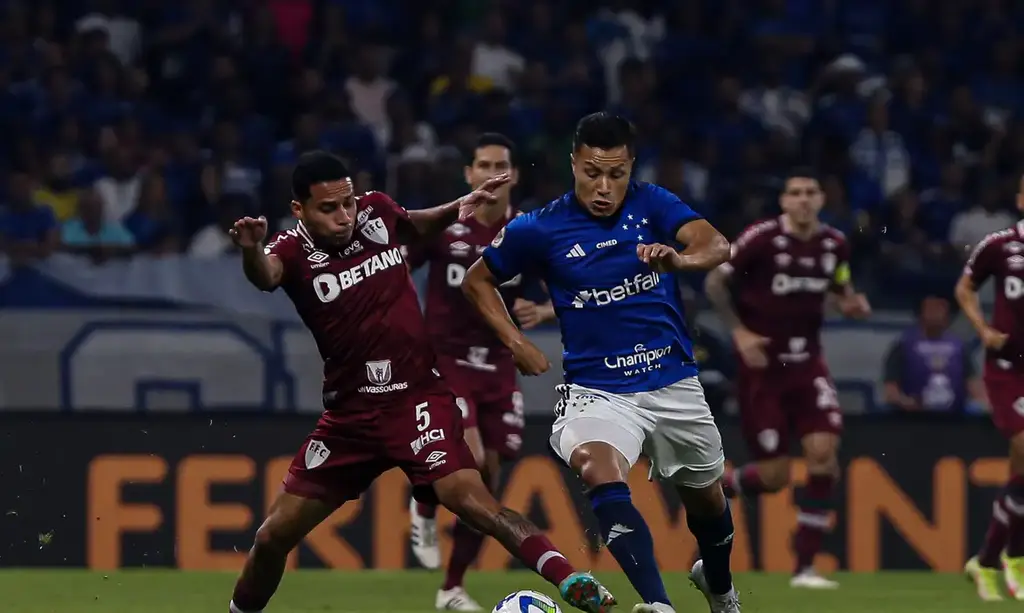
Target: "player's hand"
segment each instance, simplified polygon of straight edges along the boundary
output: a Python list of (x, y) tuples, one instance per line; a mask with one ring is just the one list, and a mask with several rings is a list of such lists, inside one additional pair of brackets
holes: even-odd
[(497, 189), (507, 184), (512, 179), (508, 173), (502, 173), (487, 180), (477, 189), (459, 199), (459, 209), (458, 220), (463, 221), (470, 217), (480, 205), (494, 203), (497, 199), (495, 193)]
[(510, 346), (518, 370), (525, 376), (536, 376), (542, 374), (550, 369), (550, 363), (545, 354), (531, 342), (524, 337), (519, 340)]
[(838, 303), (839, 310), (844, 317), (855, 319), (864, 319), (871, 315), (871, 306), (863, 292), (850, 295), (841, 297)]
[(681, 268), (682, 259), (680, 254), (672, 247), (657, 243), (653, 244), (641, 244), (637, 245), (637, 256), (644, 263), (650, 266), (653, 271), (660, 273), (674, 272)]
[(991, 327), (987, 327), (982, 332), (980, 336), (983, 343), (986, 348), (997, 351), (1002, 349), (1008, 340), (1008, 334), (999, 331)]
[(538, 304), (532, 301), (521, 298), (517, 298), (514, 303), (512, 311), (521, 328), (525, 330), (531, 329), (552, 318), (553, 318), (553, 308), (550, 303), (542, 304)]
[(745, 328), (737, 328), (732, 334), (734, 343), (741, 358), (748, 367), (758, 369), (765, 368), (768, 364), (768, 357), (766, 352), (766, 348), (770, 341), (770, 339), (755, 333)]
[(241, 248), (253, 248), (259, 246), (266, 237), (268, 229), (268, 224), (267, 220), (263, 215), (258, 218), (244, 217), (235, 222), (233, 226), (229, 231), (229, 235), (237, 246)]

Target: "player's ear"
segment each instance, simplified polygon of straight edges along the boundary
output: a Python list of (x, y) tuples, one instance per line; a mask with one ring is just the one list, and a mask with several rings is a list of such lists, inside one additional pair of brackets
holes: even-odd
[(468, 166), (464, 166), (464, 180), (467, 185), (472, 185), (471, 175), (472, 167), (467, 165)]
[(518, 170), (515, 166), (509, 169), (509, 188), (513, 188), (518, 184), (518, 180), (519, 176)]
[(292, 200), (290, 205), (291, 211), (294, 217), (298, 219), (302, 219), (302, 203), (296, 200)]

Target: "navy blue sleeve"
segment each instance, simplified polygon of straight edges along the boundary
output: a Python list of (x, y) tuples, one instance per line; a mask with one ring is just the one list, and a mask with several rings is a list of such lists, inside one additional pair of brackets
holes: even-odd
[(544, 244), (535, 214), (517, 216), (505, 226), (485, 250), (482, 257), (489, 270), (499, 282), (503, 283), (521, 274), (528, 275), (537, 275), (542, 268)]
[(665, 240), (674, 241), (679, 229), (690, 222), (703, 217), (695, 211), (674, 194), (659, 186), (650, 185), (651, 215), (655, 224), (655, 231), (660, 235), (664, 233)]

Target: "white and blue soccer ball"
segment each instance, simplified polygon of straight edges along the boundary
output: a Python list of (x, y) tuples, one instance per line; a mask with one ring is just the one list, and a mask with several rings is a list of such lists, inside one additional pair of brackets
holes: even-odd
[(541, 593), (529, 590), (524, 590), (513, 593), (506, 597), (494, 607), (492, 613), (561, 613), (559, 606), (549, 597)]

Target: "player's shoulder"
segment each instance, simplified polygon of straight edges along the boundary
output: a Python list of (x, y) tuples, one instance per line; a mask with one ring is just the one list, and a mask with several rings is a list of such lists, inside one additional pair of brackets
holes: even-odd
[(732, 244), (737, 248), (744, 248), (756, 243), (766, 238), (770, 238), (780, 234), (782, 230), (780, 222), (778, 218), (769, 218), (754, 223), (746, 227), (737, 237)]
[(657, 184), (648, 182), (637, 181), (631, 184), (630, 188), (635, 196), (651, 202), (660, 203), (672, 203), (681, 202), (681, 199), (673, 192)]
[(369, 191), (361, 195), (355, 197), (357, 209), (360, 213), (367, 211), (367, 215), (372, 214), (375, 210), (389, 210), (399, 206), (389, 195), (383, 192), (375, 191)]
[(313, 244), (312, 238), (300, 221), (294, 228), (287, 229), (279, 231), (272, 236), (267, 242), (264, 251), (267, 255), (280, 255), (297, 249), (312, 248)]
[(1024, 227), (1020, 221), (1019, 223), (1013, 226), (992, 232), (986, 235), (978, 242), (972, 251), (970, 258), (973, 261), (979, 254), (1006, 246), (1007, 249), (1012, 249), (1016, 252), (1020, 251), (1024, 251)]
[(840, 246), (846, 245), (848, 241), (845, 233), (838, 229), (828, 224), (822, 224), (820, 233), (822, 238), (821, 245), (826, 251), (831, 251)]

